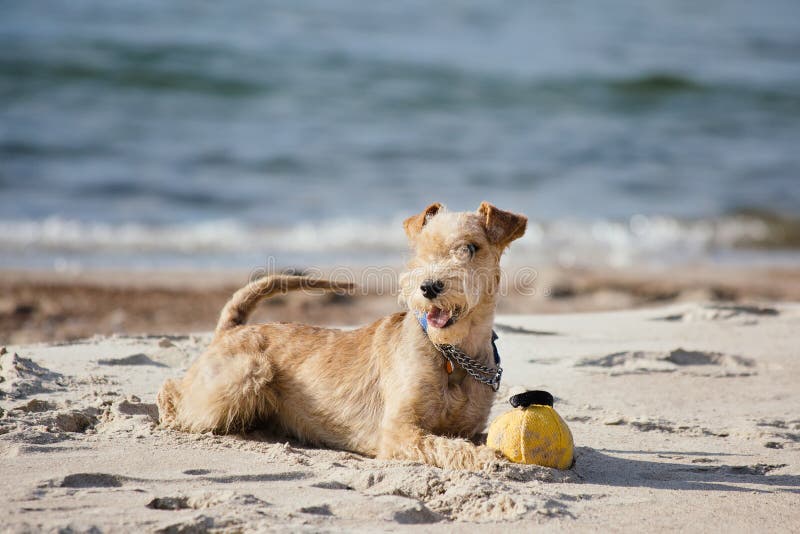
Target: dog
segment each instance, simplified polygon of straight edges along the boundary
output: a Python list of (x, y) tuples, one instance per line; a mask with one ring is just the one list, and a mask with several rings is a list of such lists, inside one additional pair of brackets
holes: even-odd
[(451, 212), (437, 202), (403, 222), (414, 255), (400, 279), (400, 300), (408, 309), (361, 328), (347, 331), (290, 323), (245, 325), (249, 315), (261, 299), (297, 289), (334, 290), (343, 288), (331, 281), (284, 275), (264, 276), (236, 292), (222, 310), (212, 343), (180, 380), (166, 380), (157, 396), (161, 426), (191, 432), (237, 433), (260, 425), (274, 425), (305, 443), (352, 451), (370, 457), (416, 461), (448, 469), (493, 470), (502, 459), (498, 452), (469, 440), (484, 430), (500, 377), (492, 329), (501, 276), (499, 260), (507, 246), (525, 233), (527, 218), (483, 202), (475, 212)]

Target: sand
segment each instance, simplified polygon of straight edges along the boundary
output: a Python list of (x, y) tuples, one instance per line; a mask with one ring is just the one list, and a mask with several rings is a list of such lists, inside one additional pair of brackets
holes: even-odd
[(522, 388), (547, 389), (556, 396), (556, 409), (569, 423), (577, 445), (575, 468), (565, 471), (514, 465), (492, 474), (447, 471), (414, 463), (377, 461), (346, 452), (310, 448), (264, 431), (232, 436), (192, 435), (157, 428), (154, 396), (163, 379), (180, 375), (209, 340), (209, 334), (98, 337), (53, 344), (8, 345), (0, 359), (0, 475), (4, 497), (0, 502), (0, 531), (158, 531), (162, 532), (243, 531), (401, 531), (422, 528), (433, 531), (523, 532), (535, 527), (571, 531), (798, 531), (800, 521), (800, 303), (733, 304), (684, 302), (668, 306), (625, 311), (551, 315), (502, 315), (497, 317), (498, 344), (506, 371), (493, 416), (510, 409), (505, 398)]

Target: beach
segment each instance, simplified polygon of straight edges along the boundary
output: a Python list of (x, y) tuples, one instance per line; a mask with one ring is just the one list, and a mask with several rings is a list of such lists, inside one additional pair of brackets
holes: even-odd
[[(226, 436), (187, 434), (158, 428), (155, 395), (163, 379), (180, 376), (210, 340), (211, 322), (166, 323), (160, 334), (124, 333), (39, 343), (6, 344), (0, 363), (0, 473), (6, 497), (0, 506), (4, 531), (148, 531), (171, 532), (230, 531), (404, 531), (423, 525), (427, 531), (460, 531), (467, 527), (500, 532), (548, 528), (572, 531), (792, 531), (800, 521), (797, 501), (800, 484), (800, 402), (796, 386), (800, 370), (800, 304), (752, 299), (738, 302), (691, 301), (643, 305), (621, 311), (498, 315), (495, 326), (505, 375), (491, 418), (509, 410), (508, 395), (527, 389), (546, 389), (556, 396), (555, 407), (571, 427), (576, 447), (575, 466), (565, 471), (511, 464), (494, 473), (457, 472), (406, 462), (377, 461), (348, 452), (311, 448), (268, 430)], [(177, 324), (193, 333), (166, 333)]]
[[(800, 4), (795, 0), (755, 2), (547, 2), (371, 3), (353, 1), (170, 3), (41, 0), (8, 4), (0, 18), (0, 458), (0, 532), (480, 531), (661, 532), (796, 532), (800, 523), (800, 150)], [(242, 435), (191, 435), (160, 428), (154, 396), (165, 379), (181, 376), (208, 344), (221, 309), (234, 291), (263, 275), (285, 273), (356, 283), (348, 292), (283, 294), (260, 304), (250, 322), (295, 322), (350, 329), (399, 311), (397, 280), (413, 254), (405, 220), (436, 202), (450, 210), (476, 212), (485, 202), (528, 219), (503, 257), (495, 330), (505, 373), (489, 420), (509, 410), (508, 397), (527, 388), (549, 390), (575, 438), (575, 466), (568, 470), (509, 464), (492, 473), (459, 472), (306, 446), (264, 427)], [(472, 238), (447, 244), (443, 252), (478, 251)], [(486, 236), (497, 240), (489, 212), (483, 211)]]

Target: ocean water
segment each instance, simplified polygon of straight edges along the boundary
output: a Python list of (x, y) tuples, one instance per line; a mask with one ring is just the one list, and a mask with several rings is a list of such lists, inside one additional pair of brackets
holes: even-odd
[(0, 267), (242, 268), (273, 258), (281, 265), (398, 264), (406, 247), (400, 221), (435, 200), (455, 209), (475, 209), (483, 199), (530, 216), (530, 232), (515, 246), (514, 261), (525, 264), (636, 266), (708, 262), (800, 265), (800, 3), (795, 0), (642, 2), (618, 0), (456, 2), (264, 1), (38, 0), (34, 2), (3, 2), (0, 20)]

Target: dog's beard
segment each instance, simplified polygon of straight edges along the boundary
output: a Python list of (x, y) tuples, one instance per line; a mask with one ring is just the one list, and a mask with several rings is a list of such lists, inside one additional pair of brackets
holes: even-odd
[(463, 320), (469, 315), (470, 311), (479, 301), (479, 289), (466, 286), (465, 279), (460, 277), (448, 279), (445, 284), (446, 289), (443, 293), (434, 299), (426, 299), (418, 288), (425, 277), (412, 276), (406, 272), (401, 279), (400, 302), (417, 315), (425, 317), (428, 327), (428, 335), (432, 342), (439, 344), (449, 344), (456, 345), (465, 338), (469, 330), (468, 321)]
[(425, 316), (431, 326), (444, 329), (445, 325), (449, 326), (468, 314), (470, 308), (462, 295), (458, 295), (453, 292), (448, 292), (434, 299), (428, 299), (419, 294), (401, 295), (401, 301), (405, 306), (418, 315)]

